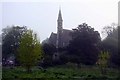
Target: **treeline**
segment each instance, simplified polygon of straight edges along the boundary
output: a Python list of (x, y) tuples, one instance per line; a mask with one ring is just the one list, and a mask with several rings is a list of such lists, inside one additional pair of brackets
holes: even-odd
[[(79, 66), (82, 64), (88, 65), (92, 65), (101, 64), (102, 61), (107, 62), (103, 65), (107, 65), (109, 67), (116, 67), (120, 66), (120, 53), (118, 50), (118, 33), (119, 29), (118, 27), (113, 29), (108, 27), (104, 28), (105, 32), (107, 33), (107, 37), (103, 40), (102, 41), (99, 32), (94, 30), (95, 29), (90, 26), (89, 26), (85, 23), (83, 23), (76, 28), (72, 30), (73, 31), (69, 34), (72, 36), (72, 40), (70, 42), (68, 46), (62, 48), (56, 49), (56, 47), (48, 42), (50, 41), (48, 40), (43, 41), (43, 43), (39, 43), (38, 42), (39, 46), (33, 50), (33, 54), (35, 53), (42, 53), (41, 59), (38, 59), (38, 63), (35, 65), (39, 65), (43, 67), (55, 66), (56, 65), (65, 64), (69, 62), (71, 62), (76, 64)], [(2, 62), (3, 66), (11, 65), (11, 63), (16, 66), (22, 65), (24, 61), (25, 57), (22, 57), (19, 60), (18, 54), (20, 54), (20, 52), (24, 56), (24, 54), (23, 54), (27, 49), (21, 47), (21, 51), (17, 50), (20, 49), (21, 41), (22, 38), (23, 40), (23, 35), (24, 35), (29, 31), (26, 26), (21, 27), (19, 26), (11, 26), (13, 27), (9, 27), (3, 28), (2, 33)], [(32, 42), (30, 44), (35, 41), (39, 42), (38, 41), (40, 40), (37, 40), (37, 34), (33, 34), (35, 35), (34, 38), (27, 37), (24, 39), (31, 38), (29, 39), (28, 40), (28, 42)], [(28, 61), (32, 58), (29, 58), (29, 54), (33, 55), (29, 52), (27, 54), (28, 62), (33, 63), (32, 62), (33, 61), (37, 62), (36, 61), (36, 59), (34, 60)], [(58, 52), (56, 51), (59, 50), (59, 59), (53, 58), (57, 55), (54, 54)], [(104, 58), (99, 56), (104, 56), (105, 53), (108, 56)], [(28, 51), (32, 51), (33, 48), (30, 47), (30, 49)], [(27, 45), (26, 42), (23, 44), (22, 44), (23, 46)], [(39, 52), (34, 52), (34, 51), (38, 51)], [(33, 64), (29, 64), (27, 65), (31, 65)], [(31, 35), (33, 35), (32, 32)], [(29, 41), (30, 39), (32, 40), (30, 41)], [(23, 61), (22, 63), (20, 62)], [(32, 56), (36, 56), (34, 55)], [(35, 58), (37, 57), (33, 57)], [(24, 43), (24, 40), (23, 41)], [(35, 43), (36, 45), (36, 42)]]
[[(116, 67), (120, 66), (120, 62), (119, 61), (120, 57), (120, 53), (118, 51), (118, 27), (114, 28), (113, 26), (107, 26), (103, 28), (103, 34), (107, 36), (106, 38), (102, 40), (98, 31), (96, 31), (90, 26), (89, 26), (85, 23), (84, 23), (80, 25), (79, 24), (77, 28), (73, 29), (71, 33), (69, 34), (72, 36), (72, 40), (70, 42), (68, 46), (61, 48), (58, 49), (60, 54), (59, 53), (59, 58), (60, 58), (56, 63), (55, 61), (57, 60), (53, 60), (53, 56), (57, 49), (56, 49), (54, 45), (50, 44), (49, 39), (44, 40), (42, 45), (46, 56), (44, 60), (45, 60), (47, 66), (49, 65), (51, 66), (55, 64), (65, 64), (69, 62), (75, 63), (79, 65), (77, 66), (80, 66), (80, 64), (89, 65), (103, 64), (107, 66), (108, 67)], [(105, 62), (107, 63), (104, 64), (104, 62)], [(102, 58), (100, 57), (101, 55), (102, 57)], [(102, 61), (103, 63), (101, 63)]]

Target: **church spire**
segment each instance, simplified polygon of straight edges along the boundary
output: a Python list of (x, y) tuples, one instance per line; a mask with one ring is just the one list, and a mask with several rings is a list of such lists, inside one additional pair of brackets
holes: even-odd
[(61, 21), (62, 21), (62, 19), (61, 8), (59, 8), (58, 20)]
[(57, 37), (56, 48), (58, 48), (62, 47), (62, 38), (63, 26), (63, 22), (62, 18), (61, 9), (59, 9), (58, 17), (57, 24)]

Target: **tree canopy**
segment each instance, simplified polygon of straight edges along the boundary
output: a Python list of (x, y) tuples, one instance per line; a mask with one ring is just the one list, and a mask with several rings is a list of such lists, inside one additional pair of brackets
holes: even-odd
[[(118, 40), (119, 36), (118, 38), (119, 32), (118, 34), (119, 30), (119, 27), (118, 27), (111, 29), (110, 33), (109, 31), (107, 36), (102, 42), (102, 50), (109, 51), (110, 57), (110, 63), (117, 65), (120, 65), (119, 59), (120, 61), (120, 55), (118, 47), (119, 42), (118, 44), (119, 40), (118, 42), (119, 38)], [(109, 29), (107, 27), (105, 29)], [(106, 31), (107, 30), (105, 30), (105, 31)]]
[(101, 40), (99, 32), (94, 30), (94, 28), (92, 28), (85, 23), (84, 23), (80, 25), (75, 29), (73, 29), (73, 31), (71, 35), (72, 36), (72, 40), (71, 40), (69, 45), (68, 48), (68, 53), (73, 56), (76, 56), (76, 60), (77, 62), (89, 65), (90, 64), (95, 64), (96, 60), (97, 62), (99, 50), (98, 45), (99, 44)]
[(10, 26), (12, 27), (7, 27), (2, 29), (2, 58), (6, 60), (8, 58), (12, 55), (16, 55), (17, 54), (16, 51), (19, 45), (20, 39), (22, 35), (27, 29), (25, 26), (21, 27), (17, 26)]
[(18, 54), (19, 52), (18, 57), (19, 62), (20, 60), (21, 65), (27, 69), (27, 71), (30, 71), (30, 69), (33, 65), (34, 67), (42, 57), (43, 52), (41, 46), (40, 42), (37, 40), (37, 35), (32, 33), (34, 32), (30, 30), (29, 30), (25, 32), (22, 36), (20, 40), (20, 45), (18, 49)]

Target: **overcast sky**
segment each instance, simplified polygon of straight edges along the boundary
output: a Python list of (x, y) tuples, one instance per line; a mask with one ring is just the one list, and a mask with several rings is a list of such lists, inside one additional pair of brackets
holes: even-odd
[(76, 28), (78, 25), (85, 22), (90, 26), (96, 28), (94, 29), (98, 31), (101, 33), (102, 28), (107, 25), (109, 25), (114, 22), (117, 23), (118, 21), (118, 1), (120, 0), (78, 0), (69, 0), (64, 1), (44, 0), (45, 1), (39, 0), (39, 3), (38, 0), (21, 0), (21, 2), (17, 2), (14, 0), (8, 2), (8, 0), (3, 0), (5, 1), (1, 1), (0, 6), (0, 27), (5, 28), (3, 27), (15, 25), (23, 26), (24, 25), (29, 27), (27, 28), (32, 28), (38, 35), (41, 41), (45, 39), (50, 36), (51, 32), (56, 32), (57, 30), (57, 20), (58, 16), (59, 6), (61, 6), (61, 9), (63, 21), (63, 28), (68, 29)]

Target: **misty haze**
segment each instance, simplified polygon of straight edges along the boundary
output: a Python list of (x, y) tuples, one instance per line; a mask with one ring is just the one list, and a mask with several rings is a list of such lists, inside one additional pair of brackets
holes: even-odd
[(110, 79), (119, 80), (120, 76), (120, 54), (118, 44), (119, 37), (120, 15), (120, 0), (113, 1), (115, 0), (108, 0), (104, 1), (104, 0), (99, 1), (91, 0), (92, 1), (87, 0), (73, 1), (74, 0), (66, 1), (36, 1), (36, 0), (32, 2), (23, 1), (19, 2), (8, 2), (6, 1), (0, 2), (0, 12), (1, 10), (0, 17), (1, 17), (0, 22), (0, 57), (0, 74), (2, 79), (11, 78), (33, 78), (54, 79), (69, 79), (71, 80), (76, 79), (80, 79), (84, 80), (89, 79), (101, 79), (99, 80), (106, 79)]

